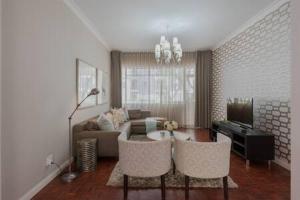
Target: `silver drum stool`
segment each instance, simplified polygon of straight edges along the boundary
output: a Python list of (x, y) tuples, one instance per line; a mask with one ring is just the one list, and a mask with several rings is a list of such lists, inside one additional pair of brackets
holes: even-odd
[(78, 148), (77, 155), (77, 167), (82, 171), (87, 172), (91, 171), (95, 171), (97, 166), (97, 139), (93, 138), (86, 138), (88, 139), (84, 139), (77, 141), (77, 150)]

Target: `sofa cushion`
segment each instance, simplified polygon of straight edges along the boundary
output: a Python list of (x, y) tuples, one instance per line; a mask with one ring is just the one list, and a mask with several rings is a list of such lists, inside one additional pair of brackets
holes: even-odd
[(100, 130), (100, 128), (96, 120), (89, 120), (84, 126), (84, 130), (92, 131), (96, 130)]
[(115, 130), (113, 122), (104, 114), (102, 114), (97, 120), (98, 126), (102, 129), (100, 130), (106, 131), (110, 131)]
[(145, 126), (145, 119), (136, 119), (134, 120), (130, 120), (132, 126)]
[(131, 129), (131, 134), (145, 134), (146, 132), (146, 127), (144, 126), (132, 126)]
[(122, 132), (130, 132), (130, 128), (131, 124), (130, 122), (125, 122), (126, 123), (122, 123), (120, 126), (118, 130)]
[(128, 110), (128, 113), (131, 120), (136, 119), (141, 119), (142, 118), (142, 114), (141, 110), (137, 109), (138, 110)]
[(120, 125), (120, 126), (118, 130), (121, 132), (125, 132), (129, 138), (131, 131), (131, 123), (130, 122), (126, 122), (121, 124)]

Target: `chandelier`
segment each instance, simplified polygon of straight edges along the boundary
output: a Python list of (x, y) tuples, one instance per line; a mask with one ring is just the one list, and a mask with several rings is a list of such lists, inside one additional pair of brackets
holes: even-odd
[(178, 39), (177, 37), (173, 37), (173, 40), (172, 47), (170, 43), (164, 35), (162, 35), (160, 39), (160, 44), (156, 44), (155, 47), (155, 58), (158, 63), (160, 62), (168, 64), (173, 60), (174, 62), (179, 63), (181, 62), (182, 54), (181, 44), (179, 42), (178, 44)]

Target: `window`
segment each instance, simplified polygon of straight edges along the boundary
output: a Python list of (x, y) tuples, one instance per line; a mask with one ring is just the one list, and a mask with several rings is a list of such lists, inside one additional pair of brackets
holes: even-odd
[(154, 115), (159, 116), (166, 117), (170, 120), (176, 120), (183, 126), (193, 126), (194, 122), (195, 88), (195, 57), (194, 53), (184, 54), (182, 61), (182, 63), (174, 65), (167, 65), (157, 64), (152, 53), (125, 53), (122, 57), (122, 99), (123, 105), (129, 108), (149, 109)]

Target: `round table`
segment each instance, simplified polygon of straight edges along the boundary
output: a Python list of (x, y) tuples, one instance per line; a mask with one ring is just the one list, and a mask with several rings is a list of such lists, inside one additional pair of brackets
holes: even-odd
[[(158, 140), (169, 139), (171, 138), (172, 140), (172, 137), (169, 131), (164, 130), (160, 130), (158, 131), (154, 131), (147, 133), (147, 137), (152, 140)], [(174, 137), (177, 139), (182, 140), (186, 140), (190, 139), (190, 135), (186, 133), (178, 131), (173, 131)]]
[(167, 119), (162, 117), (148, 117), (146, 118), (151, 119), (159, 121), (167, 121)]

